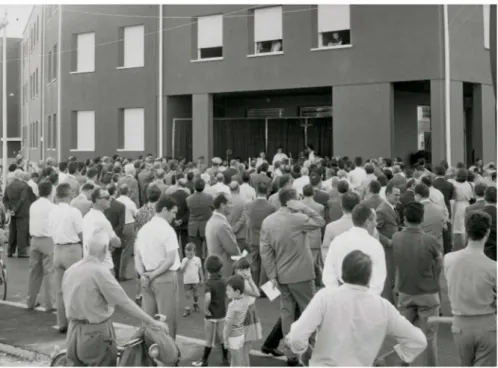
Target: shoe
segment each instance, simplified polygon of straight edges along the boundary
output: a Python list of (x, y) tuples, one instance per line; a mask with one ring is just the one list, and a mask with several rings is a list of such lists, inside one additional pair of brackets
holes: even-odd
[(141, 307), (142, 305), (142, 298), (141, 296), (137, 296), (135, 299), (135, 303), (139, 306)]
[(193, 361), (192, 366), (199, 367), (204, 367), (208, 366), (208, 362), (206, 361), (200, 360), (195, 362), (194, 363)]
[(189, 309), (185, 309), (183, 315), (183, 317), (187, 317), (191, 315), (191, 310)]
[(60, 326), (59, 331), (61, 334), (66, 334), (68, 329), (68, 327), (61, 327)]
[(300, 366), (300, 363), (298, 358), (289, 358), (291, 359), (287, 359), (287, 366), (291, 366), (293, 367)]
[(12, 253), (8, 253), (8, 258), (12, 258), (13, 256), (13, 254)]
[(30, 310), (30, 311), (35, 309), (41, 306), (42, 305), (38, 302), (37, 301), (33, 307), (29, 307), (26, 309)]
[(284, 353), (280, 351), (277, 349), (271, 348), (267, 348), (263, 346), (262, 345), (261, 352), (268, 355), (271, 355), (275, 357), (279, 357), (284, 356)]
[(222, 364), (225, 366), (230, 366), (230, 361), (229, 363), (228, 357), (224, 356), (222, 359)]
[(198, 304), (194, 304), (193, 308), (194, 312), (200, 312), (200, 309)]

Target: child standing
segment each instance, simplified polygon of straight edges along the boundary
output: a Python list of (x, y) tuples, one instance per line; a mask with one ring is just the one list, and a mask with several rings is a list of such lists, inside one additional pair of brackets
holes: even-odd
[(246, 258), (242, 258), (237, 261), (234, 268), (237, 275), (241, 276), (244, 280), (244, 290), (243, 294), (248, 304), (248, 308), (244, 323), (244, 335), (245, 337), (243, 349), (244, 357), (247, 361), (245, 363), (246, 366), (250, 366), (249, 355), (250, 357), (251, 344), (253, 341), (257, 341), (263, 339), (261, 324), (256, 312), (255, 301), (260, 295), (260, 291), (252, 279), (250, 264)]
[(231, 361), (230, 365), (233, 367), (236, 366), (240, 367), (245, 366), (249, 359), (244, 356), (244, 344), (245, 336), (244, 323), (248, 308), (247, 300), (243, 297), (245, 282), (241, 275), (232, 275), (227, 282), (226, 291), (228, 298), (232, 300), (228, 306), (225, 321), (225, 325), (223, 333), (224, 342), (230, 351)]
[(223, 364), (228, 366), (228, 351), (226, 345), (223, 345), (223, 325), (226, 313), (226, 290), (225, 281), (221, 275), (221, 271), (223, 264), (221, 258), (215, 255), (210, 255), (205, 262), (205, 267), (208, 273), (208, 278), (205, 285), (205, 299), (204, 303), (205, 321), (205, 335), (206, 341), (203, 356), (201, 360), (193, 363), (193, 366), (200, 367), (208, 366), (208, 359), (213, 346), (221, 343), (223, 355)]
[[(183, 279), (185, 294), (188, 304), (193, 299), (193, 308), (195, 312), (199, 312), (198, 295), (198, 285), (203, 282), (202, 264), (199, 257), (195, 256), (196, 247), (194, 243), (188, 243), (185, 248), (186, 257), (182, 260), (181, 271), (183, 274)], [(183, 317), (188, 317), (192, 312), (189, 304), (185, 309)]]

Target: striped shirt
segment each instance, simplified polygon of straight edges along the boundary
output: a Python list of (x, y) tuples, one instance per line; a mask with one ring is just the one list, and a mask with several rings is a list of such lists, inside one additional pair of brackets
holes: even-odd
[(248, 309), (248, 302), (246, 298), (237, 298), (239, 299), (234, 299), (229, 303), (228, 308), (226, 313), (225, 322), (232, 322), (232, 328), (230, 332), (228, 337), (236, 337), (244, 335), (244, 322)]

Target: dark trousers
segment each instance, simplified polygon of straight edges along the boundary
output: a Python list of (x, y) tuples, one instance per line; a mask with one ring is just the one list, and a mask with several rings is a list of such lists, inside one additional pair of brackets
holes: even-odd
[(196, 256), (197, 256), (203, 260), (206, 258), (207, 254), (207, 250), (205, 244), (205, 237), (201, 237), (200, 235), (194, 236), (189, 235), (189, 241), (194, 243), (196, 246)]
[(9, 228), (9, 245), (8, 254), (13, 256), (17, 247), (18, 252), (18, 256), (27, 256), (27, 249), (29, 245), (29, 217), (12, 217)]
[(452, 234), (451, 223), (447, 223), (447, 229), (445, 230), (443, 230), (443, 240), (444, 254), (451, 252), (452, 248)]
[(179, 245), (181, 250), (181, 254), (184, 258), (185, 254), (185, 248), (188, 242), (189, 242), (188, 229), (184, 228), (177, 228), (175, 230), (178, 237)]
[(251, 245), (250, 248), (251, 271), (253, 280), (258, 287), (259, 287), (268, 281), (267, 277), (261, 262), (260, 249), (259, 245)]
[(116, 279), (118, 279), (122, 276), (120, 274), (121, 260), (123, 248), (121, 247), (119, 248), (117, 248), (113, 249), (112, 254), (112, 258), (114, 266), (114, 272)]
[[(280, 342), (283, 338), (284, 337), (282, 329), (282, 322), (281, 318), (279, 318), (276, 323), (273, 327), (263, 344), (264, 347), (268, 349), (278, 349)], [(301, 313), (299, 307), (296, 306), (295, 313), (295, 321), (299, 318)]]

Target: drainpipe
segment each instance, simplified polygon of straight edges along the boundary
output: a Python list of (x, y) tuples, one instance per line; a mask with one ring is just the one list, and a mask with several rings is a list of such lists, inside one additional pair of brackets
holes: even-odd
[(57, 74), (57, 110), (57, 162), (61, 162), (62, 147), (61, 146), (61, 123), (62, 119), (61, 112), (61, 71), (62, 67), (61, 63), (62, 45), (62, 5), (59, 5), (58, 8), (59, 17), (58, 18), (58, 37)]
[(45, 49), (44, 51), (45, 43), (45, 32), (46, 28), (45, 23), (46, 5), (42, 5), (42, 33), (40, 49), (41, 49), (41, 81), (40, 85), (41, 87), (40, 92), (41, 96), (41, 121), (42, 125), (41, 130), (41, 140), (43, 144), (40, 153), (40, 159), (44, 161), (45, 159), (45, 154), (47, 147), (46, 148), (45, 121), (45, 108), (44, 103), (45, 99), (44, 99), (46, 83), (45, 78)]
[(158, 146), (158, 153), (159, 157), (163, 157), (163, 5), (159, 3), (159, 46), (158, 75), (159, 79), (158, 84), (158, 132), (159, 139)]
[(444, 73), (445, 95), (445, 122), (446, 160), (451, 168), (451, 119), (450, 112), (451, 114), (450, 97), (450, 53), (449, 32), (448, 5), (443, 5), (443, 12), (444, 34)]

